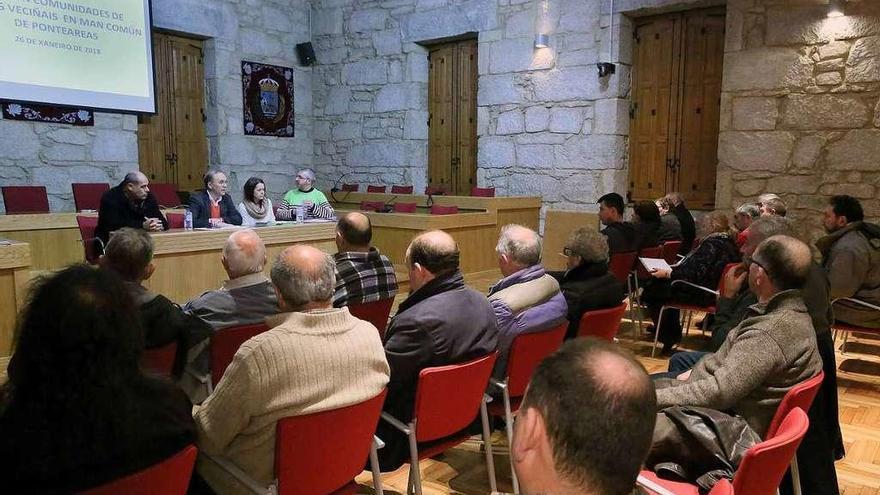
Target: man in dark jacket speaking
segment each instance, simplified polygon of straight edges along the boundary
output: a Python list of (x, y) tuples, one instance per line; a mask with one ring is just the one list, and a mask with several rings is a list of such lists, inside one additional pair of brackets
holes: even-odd
[(149, 231), (160, 231), (169, 229), (167, 221), (159, 209), (157, 201), (150, 191), (148, 178), (142, 172), (129, 172), (120, 184), (108, 190), (102, 195), (99, 208), (99, 219), (95, 234), (106, 246), (109, 239), (110, 232), (126, 227), (142, 229)]
[[(385, 350), (391, 373), (384, 410), (405, 424), (411, 421), (419, 372), (425, 368), (460, 363), (494, 352), (497, 347), (497, 336), (496, 318), (488, 300), (484, 295), (466, 286), (459, 268), (460, 251), (453, 238), (443, 231), (429, 231), (416, 237), (407, 249), (406, 260), (409, 276), (410, 296), (400, 304), (398, 312), (391, 321), (386, 335)], [(379, 421), (377, 434), (387, 445), (379, 451), (382, 472), (397, 469), (409, 455), (407, 437), (385, 421)]]

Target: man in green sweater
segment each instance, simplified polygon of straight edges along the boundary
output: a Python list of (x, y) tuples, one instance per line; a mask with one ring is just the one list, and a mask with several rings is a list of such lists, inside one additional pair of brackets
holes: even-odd
[(313, 187), (316, 177), (314, 170), (306, 168), (297, 172), (295, 180), (297, 188), (289, 190), (284, 196), (278, 208), (276, 218), (283, 220), (296, 220), (296, 207), (304, 206), (306, 210), (305, 218), (315, 218), (331, 220), (335, 218), (334, 210), (323, 193)]

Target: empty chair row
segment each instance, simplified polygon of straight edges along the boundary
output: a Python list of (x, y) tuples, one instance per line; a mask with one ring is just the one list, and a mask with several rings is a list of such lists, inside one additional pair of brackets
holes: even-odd
[[(392, 211), (396, 213), (417, 213), (417, 203), (408, 203), (396, 202), (392, 204), (379, 201), (362, 201), (359, 208), (363, 211), (387, 212)], [(444, 215), (455, 214), (459, 212), (458, 206), (453, 205), (449, 206), (439, 205), (434, 204), (429, 209), (430, 214), (435, 215)]]
[[(473, 187), (470, 195), (477, 197), (495, 197), (495, 188), (491, 187), (487, 188)], [(449, 195), (448, 187), (444, 185), (435, 185), (426, 187), (425, 192), (426, 195)], [(400, 186), (402, 185), (391, 185), (390, 194), (413, 194), (414, 188), (412, 185)], [(386, 193), (388, 186), (384, 185), (367, 185), (366, 190), (367, 193)], [(341, 190), (344, 192), (358, 192), (360, 188), (360, 184), (354, 183), (347, 183), (342, 185)]]
[[(2, 186), (1, 190), (7, 214), (38, 213), (49, 213), (50, 211), (46, 186)], [(111, 186), (107, 183), (71, 183), (76, 211), (95, 210), (99, 209), (101, 197)], [(165, 183), (151, 183), (149, 187), (159, 205), (167, 208), (178, 207), (181, 203), (175, 184)]]

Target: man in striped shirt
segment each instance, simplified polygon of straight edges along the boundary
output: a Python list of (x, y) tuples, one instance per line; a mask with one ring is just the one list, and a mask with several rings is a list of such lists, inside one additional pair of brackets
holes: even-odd
[(280, 220), (296, 220), (296, 207), (301, 205), (306, 208), (305, 218), (334, 219), (335, 215), (334, 210), (323, 193), (313, 187), (316, 177), (314, 170), (306, 168), (297, 172), (295, 180), (297, 188), (289, 190), (284, 196), (279, 206), (276, 218)]
[(334, 257), (337, 267), (336, 288), (333, 298), (333, 307), (339, 307), (376, 301), (394, 297), (398, 289), (396, 277), (393, 266), (389, 259), (370, 246), (372, 232), (370, 220), (365, 214), (353, 212), (342, 217), (337, 224), (336, 241), (338, 252)]

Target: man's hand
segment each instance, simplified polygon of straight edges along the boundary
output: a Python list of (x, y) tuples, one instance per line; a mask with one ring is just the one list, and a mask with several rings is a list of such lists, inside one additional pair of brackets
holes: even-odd
[(162, 222), (156, 218), (146, 218), (143, 224), (143, 228), (148, 231), (162, 231), (163, 227)]
[(672, 271), (671, 269), (659, 269), (655, 268), (650, 271), (650, 275), (655, 278), (666, 279), (670, 278)]
[(743, 270), (742, 267), (745, 265), (741, 265), (728, 270), (724, 278), (721, 290), (721, 297), (729, 299), (734, 298), (740, 291), (748, 275), (748, 269)]
[(682, 381), (687, 381), (689, 378), (691, 374), (692, 370), (690, 369), (680, 374), (675, 378)]
[(302, 204), (306, 209), (310, 209), (312, 208), (314, 204), (312, 201), (306, 200), (302, 202)]

